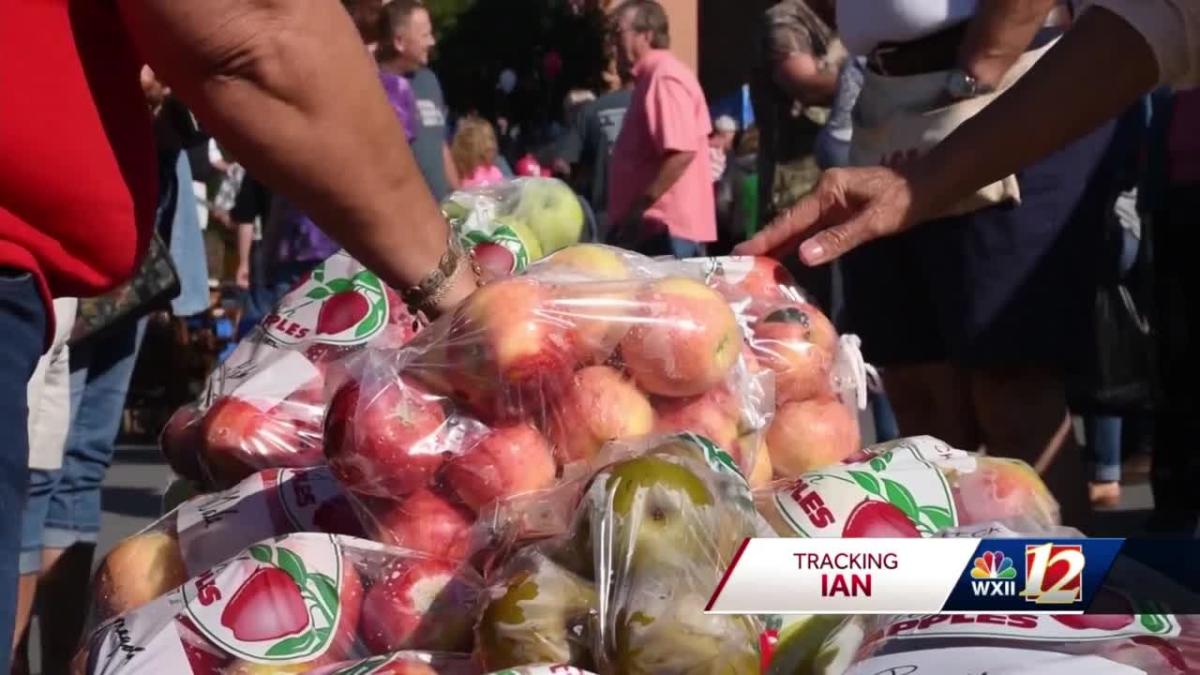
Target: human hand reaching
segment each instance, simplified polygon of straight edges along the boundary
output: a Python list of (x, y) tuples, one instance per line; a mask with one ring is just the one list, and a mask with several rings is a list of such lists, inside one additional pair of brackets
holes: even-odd
[(780, 215), (759, 234), (735, 248), (735, 253), (742, 255), (784, 255), (798, 246), (800, 259), (809, 266), (824, 264), (871, 240), (898, 233), (927, 217), (925, 201), (911, 176), (889, 167), (827, 169), (814, 190)]

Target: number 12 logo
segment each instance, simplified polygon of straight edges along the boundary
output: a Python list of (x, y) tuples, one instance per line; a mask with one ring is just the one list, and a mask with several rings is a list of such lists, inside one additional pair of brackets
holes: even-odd
[(1021, 595), (1031, 602), (1039, 604), (1074, 604), (1082, 601), (1082, 576), (1085, 560), (1081, 545), (1063, 545), (1048, 543), (1039, 545), (1027, 545), (1025, 554), (1026, 562), (1026, 585)]

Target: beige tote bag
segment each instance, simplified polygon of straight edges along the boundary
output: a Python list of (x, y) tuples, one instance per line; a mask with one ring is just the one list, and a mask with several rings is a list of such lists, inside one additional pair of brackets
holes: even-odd
[[(875, 166), (889, 163), (890, 158), (907, 155), (914, 151), (922, 155), (942, 140), (961, 124), (984, 108), (1025, 74), (1056, 41), (1052, 41), (1039, 49), (1028, 51), (1017, 61), (994, 92), (945, 105), (945, 87), (950, 71), (940, 71), (910, 76), (894, 77), (881, 75), (867, 70), (862, 90), (854, 111), (854, 130), (850, 153), (850, 163), (855, 166)], [(1020, 193), (1016, 177), (1011, 175), (981, 189), (940, 216), (959, 215), (1008, 201), (1020, 203)]]

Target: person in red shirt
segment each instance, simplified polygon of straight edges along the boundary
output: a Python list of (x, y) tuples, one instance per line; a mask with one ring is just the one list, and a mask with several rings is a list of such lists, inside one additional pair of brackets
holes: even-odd
[(478, 285), (472, 268), (450, 243), (448, 229), (416, 168), (401, 125), (391, 109), (352, 21), (337, 0), (279, 3), (247, 3), (237, 0), (192, 3), (175, 0), (40, 0), (0, 5), (0, 76), (5, 94), (0, 110), (0, 329), (7, 342), (0, 352), (0, 421), (10, 434), (0, 453), (0, 626), (0, 672), (7, 671), (12, 629), (20, 518), (27, 480), (26, 383), (53, 330), (48, 308), (53, 297), (100, 295), (133, 274), (150, 236), (156, 197), (156, 162), (148, 118), (139, 84), (139, 68), (147, 62), (247, 169), (306, 211), (351, 253), (423, 311), (435, 315), (457, 303)]

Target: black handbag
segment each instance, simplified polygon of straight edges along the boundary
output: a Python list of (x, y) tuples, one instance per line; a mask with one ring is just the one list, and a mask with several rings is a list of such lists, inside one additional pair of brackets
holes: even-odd
[(1082, 351), (1086, 360), (1072, 387), (1072, 409), (1080, 413), (1122, 415), (1146, 410), (1153, 404), (1155, 381), (1155, 345), (1151, 321), (1149, 289), (1144, 282), (1151, 278), (1152, 259), (1150, 242), (1153, 228), (1150, 218), (1142, 218), (1142, 235), (1136, 262), (1127, 275), (1121, 275), (1112, 260), (1120, 255), (1111, 253), (1124, 235), (1115, 219), (1106, 218), (1104, 248), (1110, 252), (1094, 294), (1092, 304), (1090, 338)]
[(68, 344), (74, 346), (90, 338), (137, 319), (165, 306), (180, 293), (180, 281), (167, 246), (158, 233), (154, 232), (145, 257), (134, 277), (120, 287), (101, 296), (80, 299), (75, 322)]

